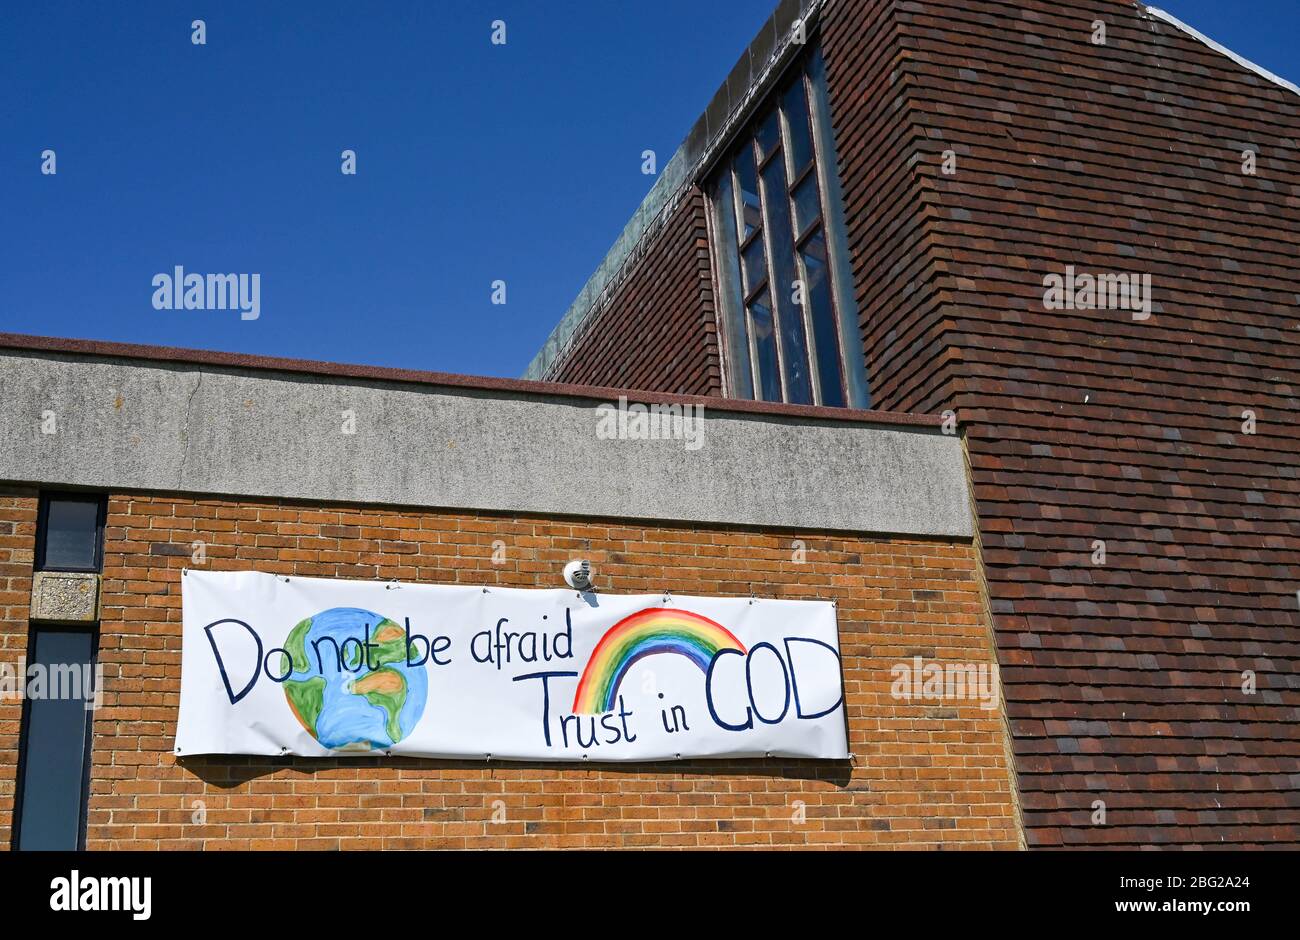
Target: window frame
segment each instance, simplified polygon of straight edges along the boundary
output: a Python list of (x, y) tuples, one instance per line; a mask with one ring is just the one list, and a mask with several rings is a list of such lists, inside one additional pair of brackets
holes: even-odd
[[(24, 684), (15, 778), (15, 791), (12, 805), (10, 849), (14, 851), (42, 851), (37, 849), (24, 849), (21, 842), (24, 803), (27, 797), (26, 772), (29, 759), (29, 740), (31, 729), (31, 710), (33, 701), (26, 693), (26, 673), (20, 678)], [(37, 633), (76, 633), (88, 635), (90, 640), (89, 674), (96, 676), (99, 662), (101, 637), (100, 624), (96, 622), (86, 624), (65, 624), (50, 622), (29, 623), (24, 663), (30, 663), (30, 653), (36, 649)], [(82, 750), (82, 772), (77, 842), (76, 847), (66, 851), (85, 851), (88, 826), (88, 810), (93, 759), (94, 723), (94, 709), (87, 709)]]
[[(64, 491), (42, 491), (39, 499), (33, 570), (39, 572), (43, 571), (71, 573), (98, 573), (102, 570), (104, 533), (106, 518), (106, 500), (103, 495), (92, 492)], [(96, 518), (94, 538), (94, 557), (91, 566), (54, 566), (46, 564), (46, 557), (50, 503), (59, 500), (96, 504)]]
[[(844, 407), (870, 408), (870, 397), (855, 301), (846, 286), (847, 249), (843, 247), (842, 208), (832, 202), (841, 195), (838, 184), (830, 187), (828, 178), (837, 172), (832, 135), (823, 127), (824, 67), (817, 38), (810, 37), (807, 47), (791, 60), (700, 179), (710, 210), (707, 214), (721, 335), (725, 393), (762, 401), (764, 381), (750, 306), (767, 292), (773, 327), (776, 369), (781, 402), (791, 402), (787, 365), (796, 351), (802, 354), (811, 404), (824, 405), (830, 374), (822, 376), (804, 250), (820, 231), (824, 243), (826, 291), (833, 323), (839, 396)], [(778, 297), (773, 244), (776, 236), (769, 222), (771, 208), (764, 170), (775, 160), (782, 160), (786, 206), (793, 258), (793, 274), (802, 288), (802, 304)], [(738, 164), (745, 154), (753, 161), (759, 201), (759, 222), (747, 237), (743, 237), (745, 207)], [(787, 100), (797, 83), (801, 86), (809, 159), (802, 168), (793, 166), (795, 146)], [(729, 207), (740, 281), (735, 291), (725, 290), (720, 255), (732, 242), (715, 231)], [(750, 285), (744, 255), (756, 239), (762, 239), (764, 277)], [(811, 220), (800, 219), (795, 192), (811, 179), (816, 189), (816, 213)], [(788, 349), (786, 317), (797, 316), (804, 349)], [(765, 154), (758, 136), (775, 114), (778, 138)], [(742, 338), (731, 335), (741, 323), (745, 329), (746, 362), (732, 352)], [(725, 175), (731, 188), (731, 207), (723, 206), (717, 198)], [(746, 366), (749, 374), (741, 379), (729, 373)], [(739, 316), (728, 307), (739, 302)]]

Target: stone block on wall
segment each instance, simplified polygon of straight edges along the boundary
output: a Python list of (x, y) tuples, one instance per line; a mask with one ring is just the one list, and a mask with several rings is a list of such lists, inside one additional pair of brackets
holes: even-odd
[(99, 619), (99, 589), (100, 575), (91, 573), (56, 572), (36, 572), (33, 578), (30, 618), (34, 621), (71, 622), (93, 622)]

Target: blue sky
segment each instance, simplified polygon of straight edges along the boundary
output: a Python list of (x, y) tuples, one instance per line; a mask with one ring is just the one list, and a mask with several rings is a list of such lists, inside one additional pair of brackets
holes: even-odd
[[(0, 330), (504, 376), (519, 376), (653, 183), (641, 170), (641, 152), (651, 148), (664, 164), (772, 8), (776, 0), (573, 0), (560, 4), (506, 0), (317, 2), (16, 3), (6, 0), (0, 27)], [(1300, 4), (1292, 0), (1163, 0), (1160, 6), (1241, 55), (1299, 82)], [(253, 322), (221, 311), (157, 311), (151, 306), (153, 276), (179, 265), (192, 272), (260, 272), (261, 316)], [(40, 153), (56, 151), (57, 176), (40, 175)], [(207, 45), (191, 44), (190, 21), (206, 20)], [(357, 175), (339, 173), (343, 149), (357, 152)], [(505, 20), (508, 43), (493, 47), (490, 23)], [(491, 284), (506, 280), (507, 304), (491, 304)]]

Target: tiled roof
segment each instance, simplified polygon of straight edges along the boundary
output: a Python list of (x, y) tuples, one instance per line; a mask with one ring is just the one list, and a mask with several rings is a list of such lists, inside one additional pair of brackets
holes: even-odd
[[(966, 431), (1029, 845), (1300, 845), (1300, 434), (1300, 153), (1300, 97), (1160, 18), (1126, 3), (1071, 0), (864, 2), (834, 5), (825, 28), (846, 199), (859, 201), (853, 244), (873, 389), (879, 406), (908, 411), (955, 407)], [(1135, 320), (1127, 310), (1045, 310), (1044, 276), (1077, 271), (1150, 274), (1154, 299), (1150, 320)], [(893, 31), (893, 57), (870, 73), (861, 36)], [(902, 195), (888, 202), (886, 187), (920, 191), (908, 220)], [(1258, 153), (1255, 176), (1242, 172), (1244, 150)], [(946, 150), (956, 151), (957, 173), (940, 170)], [(1098, 18), (1106, 22), (1106, 44), (1091, 41)], [(1093, 824), (1095, 801), (1106, 804), (1106, 824)], [(1242, 433), (1245, 411), (1256, 414), (1255, 434)], [(1105, 564), (1092, 563), (1097, 540), (1105, 541)], [(1242, 691), (1246, 673), (1255, 674), (1256, 693)]]

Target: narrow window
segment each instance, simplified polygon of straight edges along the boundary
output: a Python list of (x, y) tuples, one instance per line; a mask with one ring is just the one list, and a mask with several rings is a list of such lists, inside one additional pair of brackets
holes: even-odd
[(95, 572), (100, 569), (100, 547), (102, 542), (103, 512), (104, 502), (99, 496), (91, 494), (48, 494), (41, 500), (38, 519), (36, 570), (52, 571)]
[(838, 184), (821, 54), (816, 48), (795, 65), (736, 142), (706, 188), (712, 203), (713, 243), (718, 282), (728, 393), (734, 397), (833, 406), (870, 407), (870, 398), (845, 245), (842, 200)]
[[(98, 625), (94, 623), (65, 624), (40, 622), (31, 624), (28, 638), (13, 839), (14, 847), (21, 850), (75, 850), (84, 847), (91, 746), (92, 708), (94, 704)], [(43, 494), (38, 511), (35, 567), (37, 571), (98, 573), (101, 569), (105, 503), (97, 494)]]
[[(717, 249), (719, 290), (722, 297), (721, 308), (724, 318), (721, 330), (728, 337), (747, 337), (749, 333), (745, 321), (745, 309), (739, 259), (739, 245), (736, 226), (735, 195), (732, 172), (718, 174), (710, 194), (713, 210), (713, 232)], [(753, 376), (748, 342), (724, 343), (728, 360), (726, 370), (732, 378), (733, 395), (739, 398), (754, 399)]]
[(28, 650), (28, 694), (25, 698), (19, 760), (19, 790), (16, 811), (15, 844), (19, 850), (76, 850), (84, 847), (85, 820), (88, 785), (95, 646), (95, 630), (38, 626), (30, 630)]

